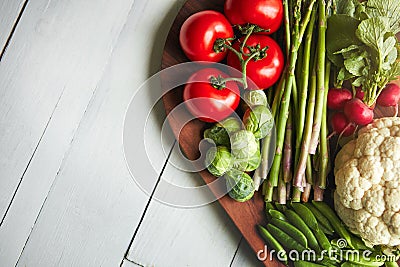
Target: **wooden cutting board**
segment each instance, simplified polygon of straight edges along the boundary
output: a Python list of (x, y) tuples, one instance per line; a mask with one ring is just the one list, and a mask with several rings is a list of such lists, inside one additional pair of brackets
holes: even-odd
[[(264, 241), (259, 237), (256, 227), (257, 224), (265, 224), (264, 217), (264, 203), (261, 194), (257, 193), (251, 200), (244, 203), (240, 203), (233, 200), (228, 196), (218, 199), (221, 205), (236, 225), (255, 253), (264, 248)], [(184, 5), (177, 16), (169, 32), (165, 45), (162, 61), (162, 69), (181, 63), (189, 61), (181, 50), (179, 42), (179, 34), (180, 28), (186, 18), (199, 11), (210, 9), (219, 11), (223, 11), (223, 0), (188, 0)], [(168, 117), (172, 129), (179, 142), (181, 148), (187, 157), (191, 160), (195, 160), (200, 156), (198, 148), (206, 124), (198, 120), (191, 121), (178, 133), (179, 120), (173, 116)], [(168, 115), (178, 104), (182, 103), (182, 94), (183, 86), (171, 91), (163, 96), (163, 100), (166, 112)], [(199, 173), (205, 182), (209, 183), (215, 180), (215, 177), (205, 171)], [(267, 260), (263, 262), (265, 266), (285, 266), (279, 262)], [(218, 194), (217, 191), (212, 193)]]

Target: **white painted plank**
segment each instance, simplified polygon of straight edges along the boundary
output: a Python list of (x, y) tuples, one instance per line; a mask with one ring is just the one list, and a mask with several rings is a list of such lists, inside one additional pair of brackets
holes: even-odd
[(59, 130), (73, 131), (77, 124), (103, 72), (128, 11), (133, 0), (126, 0), (113, 3), (106, 1), (54, 1), (41, 0), (30, 2), (27, 7), (16, 31), (7, 52), (0, 63), (0, 178), (0, 217), (4, 214), (14, 192), (54, 110), (55, 106), (63, 91), (74, 101), (70, 103), (70, 108), (79, 108), (63, 114), (66, 123), (72, 122), (70, 126)]
[(25, 1), (23, 0), (2, 0), (4, 1), (0, 1), (0, 53), (2, 50), (6, 43), (8, 38), (11, 33), (13, 27), (17, 20), (19, 14), (23, 7), (23, 5)]
[(141, 266), (137, 264), (128, 260), (124, 259), (122, 263), (121, 267), (139, 267)]
[(242, 239), (239, 245), (238, 251), (237, 252), (230, 267), (244, 267), (242, 266), (251, 267), (260, 267), (264, 266), (257, 258), (256, 254), (253, 251), (248, 244), (245, 239)]
[[(64, 161), (19, 261), (17, 266), (117, 266), (122, 262), (124, 254), (145, 206), (148, 198), (133, 182), (126, 167), (122, 147), (122, 128), (124, 114), (133, 92), (149, 75), (148, 71), (155, 72), (160, 65), (162, 48), (169, 27), (177, 11), (173, 1), (158, 0), (154, 1), (136, 0), (128, 21), (113, 52), (112, 58), (78, 129), (70, 149)], [(152, 104), (152, 92), (148, 92), (142, 102), (144, 109)], [(156, 122), (162, 122), (162, 112), (155, 112), (150, 119)], [(156, 127), (149, 138), (160, 139), (160, 129)], [(165, 18), (165, 10), (173, 10)], [(137, 155), (139, 159), (146, 155)], [(154, 149), (160, 149), (158, 144)]]
[[(77, 0), (68, 2), (64, 1), (36, 1), (29, 4), (23, 17), (0, 67), (0, 91), (3, 95), (0, 116), (2, 124), (7, 128), (0, 127), (0, 142), (2, 148), (0, 154), (0, 185), (0, 214), (3, 215), (21, 176), (37, 142), (41, 138), (41, 142), (25, 173), (24, 178), (4, 221), (0, 228), (0, 260), (6, 266), (15, 265), (31, 230), (44, 200), (48, 193), (87, 106), (99, 81), (123, 26), (127, 19), (128, 13), (133, 0), (127, 0), (114, 2), (102, 1), (92, 1), (85, 4)], [(40, 137), (46, 126), (48, 130)], [(28, 42), (30, 49), (24, 48)]]
[[(153, 200), (150, 204), (143, 221), (129, 251), (127, 258), (144, 266), (229, 266), (238, 245), (240, 234), (217, 201), (199, 208), (180, 208), (166, 205)], [(161, 179), (177, 185), (187, 187), (199, 186), (204, 184), (199, 174), (183, 172), (169, 162)], [(193, 203), (194, 199), (198, 203), (207, 203), (210, 199), (211, 193), (208, 191), (192, 192), (190, 198), (187, 203)], [(175, 194), (172, 188), (164, 190), (160, 184), (157, 188), (154, 197), (163, 200), (171, 193)], [(169, 161), (179, 163), (181, 167), (185, 167), (177, 158), (178, 146), (175, 146)]]

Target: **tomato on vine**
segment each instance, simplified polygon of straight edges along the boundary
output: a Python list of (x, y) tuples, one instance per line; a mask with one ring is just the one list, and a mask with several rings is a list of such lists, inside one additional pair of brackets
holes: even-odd
[(216, 68), (205, 68), (194, 73), (189, 79), (184, 89), (183, 96), (184, 102), (187, 108), (191, 113), (192, 115), (205, 122), (214, 122), (223, 120), (233, 113), (238, 106), (240, 101), (240, 92), (237, 83), (229, 78), (227, 74)]
[(282, 22), (283, 16), (283, 5), (281, 0), (255, 0), (251, 1), (247, 0), (226, 0), (224, 7), (224, 12), (229, 21), (234, 25), (238, 25), (255, 24), (264, 29), (269, 30), (269, 34), (274, 32), (278, 30)]
[[(265, 89), (270, 87), (277, 82), (284, 68), (284, 55), (278, 44), (271, 37), (264, 35), (250, 35), (246, 41), (243, 37), (237, 42), (233, 44), (233, 48), (239, 52), (244, 41), (245, 45), (242, 50), (243, 52), (243, 60), (248, 62), (245, 70), (243, 70), (243, 64), (235, 52), (231, 51), (228, 54), (227, 61), (228, 65), (241, 71), (245, 71), (245, 74), (260, 88), (248, 88), (251, 89)], [(259, 50), (261, 53), (254, 53), (253, 50)]]
[(182, 48), (186, 56), (192, 61), (201, 61), (220, 62), (227, 56), (227, 50), (223, 48), (215, 46), (216, 39), (220, 39), (229, 40), (234, 38), (234, 33), (231, 24), (224, 15), (218, 12), (210, 10), (201, 11), (190, 16), (183, 24), (180, 31), (179, 40)]

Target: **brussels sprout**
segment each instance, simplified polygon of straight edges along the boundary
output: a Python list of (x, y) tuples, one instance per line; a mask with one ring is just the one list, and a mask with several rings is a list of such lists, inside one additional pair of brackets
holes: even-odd
[(204, 131), (204, 138), (212, 140), (217, 146), (221, 145), (223, 146), (230, 147), (230, 141), (229, 136), (225, 128), (215, 125), (210, 128)]
[(211, 139), (217, 146), (220, 145), (225, 146), (229, 148), (230, 146), (230, 139), (229, 135), (242, 129), (242, 122), (237, 119), (233, 117), (230, 117), (214, 125), (210, 128), (204, 131), (204, 138), (209, 139)]
[(271, 131), (273, 127), (273, 117), (269, 109), (265, 106), (257, 106), (251, 109), (249, 108), (244, 115), (243, 119), (246, 130), (252, 132), (257, 139), (261, 139), (268, 135)]
[(251, 177), (247, 174), (241, 171), (233, 169), (231, 169), (231, 170), (227, 172), (225, 176), (227, 189), (231, 191), (229, 191), (229, 196), (235, 200), (239, 202), (244, 202), (250, 199), (251, 199), (254, 194), (255, 188), (254, 183)]
[(232, 168), (232, 157), (229, 151), (226, 147), (220, 146), (216, 147), (211, 147), (207, 152), (205, 160), (205, 163), (209, 172), (214, 175), (214, 176), (219, 177), (223, 175)]
[(246, 159), (246, 160), (253, 156), (259, 148), (259, 143), (252, 132), (245, 130), (241, 130), (231, 135), (231, 151), (234, 158), (239, 159)]
[(263, 90), (246, 90), (244, 94), (243, 95), (243, 99), (249, 107), (254, 107), (259, 105), (266, 106), (268, 105), (268, 103), (267, 97)]
[(258, 168), (261, 162), (261, 155), (259, 150), (257, 150), (256, 153), (255, 153), (251, 156), (250, 157), (241, 159), (233, 158), (233, 168), (243, 171), (248, 172), (252, 171)]
[(225, 128), (225, 130), (229, 133), (233, 133), (238, 131), (242, 129), (242, 122), (236, 118), (234, 117), (229, 117), (224, 120), (217, 123), (217, 126)]

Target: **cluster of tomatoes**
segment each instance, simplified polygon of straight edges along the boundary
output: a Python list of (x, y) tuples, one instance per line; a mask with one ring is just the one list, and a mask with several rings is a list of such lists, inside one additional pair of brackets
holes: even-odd
[(278, 30), (282, 23), (283, 15), (282, 0), (258, 0), (249, 2), (248, 0), (226, 0), (224, 6), (224, 14), (211, 10), (201, 11), (190, 16), (182, 25), (179, 38), (182, 49), (190, 61), (219, 62), (223, 61), (229, 66), (239, 71), (242, 75), (238, 78), (236, 73), (227, 73), (211, 66), (194, 73), (187, 83), (184, 90), (184, 100), (187, 107), (194, 116), (206, 122), (213, 122), (222, 120), (230, 115), (238, 107), (240, 100), (240, 88), (255, 90), (256, 89), (267, 89), (277, 82), (284, 67), (284, 55), (276, 41), (268, 35)]

